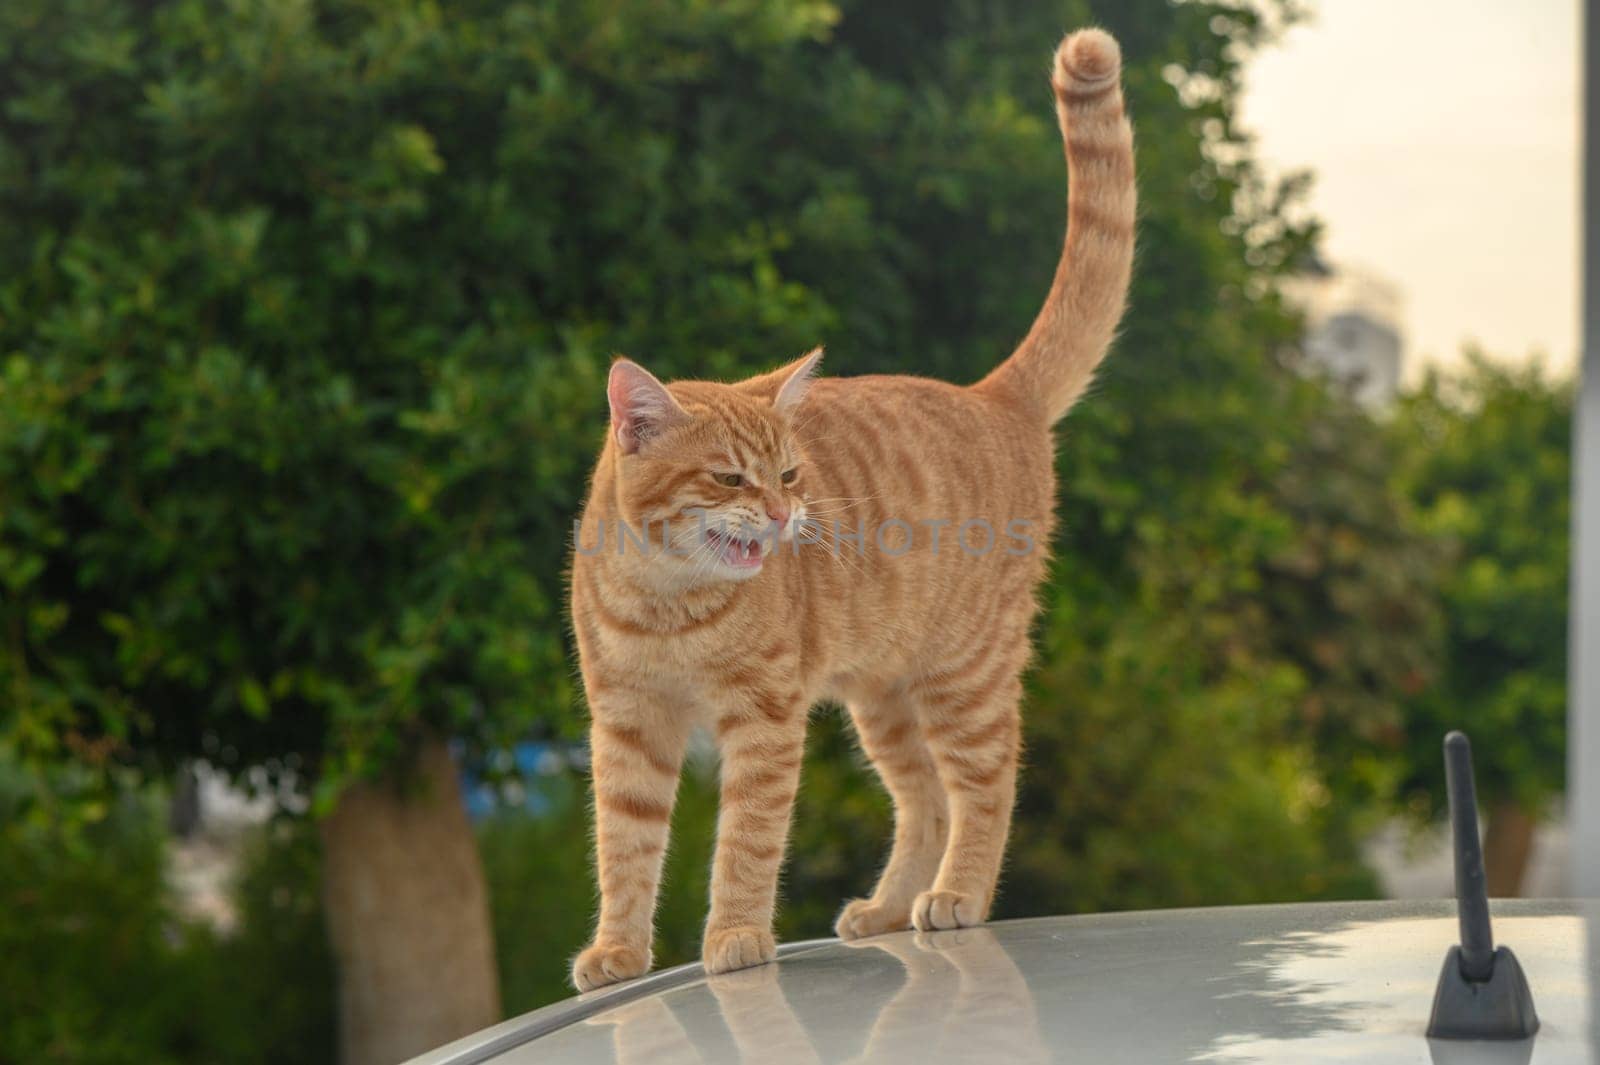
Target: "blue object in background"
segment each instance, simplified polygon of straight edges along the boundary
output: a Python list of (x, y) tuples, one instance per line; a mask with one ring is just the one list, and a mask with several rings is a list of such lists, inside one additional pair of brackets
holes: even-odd
[[(470, 819), (476, 821), (501, 813), (517, 811), (539, 817), (551, 811), (559, 791), (569, 786), (568, 772), (587, 764), (587, 748), (579, 744), (529, 740), (489, 756), (490, 764), (463, 762), (460, 776), (464, 804)], [(460, 762), (462, 751), (455, 751)]]

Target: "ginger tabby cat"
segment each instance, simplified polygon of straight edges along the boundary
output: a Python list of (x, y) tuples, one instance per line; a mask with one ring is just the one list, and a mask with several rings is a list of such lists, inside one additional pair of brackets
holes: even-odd
[(760, 964), (774, 958), (772, 918), (810, 707), (822, 700), (842, 702), (894, 802), (896, 823), (891, 855), (871, 896), (846, 904), (835, 926), (843, 938), (983, 923), (996, 888), (1011, 815), (1020, 744), (1019, 699), (1055, 505), (1052, 426), (1085, 390), (1120, 321), (1131, 269), (1136, 203), (1131, 130), (1123, 112), (1118, 45), (1092, 28), (1066, 37), (1056, 52), (1052, 80), (1069, 169), (1068, 228), (1063, 254), (1046, 303), (1015, 354), (969, 388), (906, 375), (815, 380), (820, 350), (777, 372), (734, 384), (687, 381), (664, 385), (630, 360), (616, 361), (607, 387), (612, 419), (580, 525), (572, 575), (572, 615), (592, 722), (591, 741), (601, 910), (594, 940), (574, 961), (573, 982), (580, 991), (639, 976), (650, 967), (653, 913), (681, 762), (692, 728), (711, 728), (721, 755), (721, 808), (702, 958), (711, 973)]

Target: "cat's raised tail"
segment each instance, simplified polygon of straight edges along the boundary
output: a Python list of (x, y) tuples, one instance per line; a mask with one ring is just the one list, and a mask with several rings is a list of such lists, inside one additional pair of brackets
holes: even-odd
[(1114, 38), (1099, 29), (1084, 29), (1065, 37), (1055, 53), (1052, 80), (1068, 166), (1068, 226), (1063, 253), (1047, 300), (1019, 348), (976, 387), (1007, 396), (1023, 405), (1040, 408), (1052, 423), (1064, 415), (1086, 389), (1113, 338), (1124, 309), (1134, 249), (1136, 201), (1132, 132), (1122, 104), (1120, 48)]

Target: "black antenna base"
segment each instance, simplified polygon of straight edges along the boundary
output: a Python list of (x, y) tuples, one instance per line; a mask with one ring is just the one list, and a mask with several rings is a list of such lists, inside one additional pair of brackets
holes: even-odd
[(1457, 945), (1449, 950), (1439, 979), (1427, 1033), (1430, 1038), (1518, 1040), (1534, 1036), (1539, 1026), (1528, 982), (1515, 956), (1509, 948), (1502, 946), (1493, 951), (1491, 970), (1486, 981), (1469, 980), (1463, 970), (1462, 948)]
[(1520, 1040), (1534, 1035), (1539, 1025), (1528, 983), (1517, 959), (1507, 947), (1494, 947), (1478, 828), (1476, 796), (1470, 744), (1463, 732), (1451, 731), (1443, 742), (1455, 865), (1455, 878), (1460, 944), (1449, 949), (1440, 977), (1427, 1034), (1431, 1039), (1475, 1039)]

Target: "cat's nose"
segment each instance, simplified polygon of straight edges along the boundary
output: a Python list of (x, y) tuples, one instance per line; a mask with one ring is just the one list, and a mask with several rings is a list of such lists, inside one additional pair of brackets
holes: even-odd
[(765, 510), (768, 517), (780, 527), (786, 524), (790, 515), (789, 509), (781, 502), (768, 499), (765, 503)]

